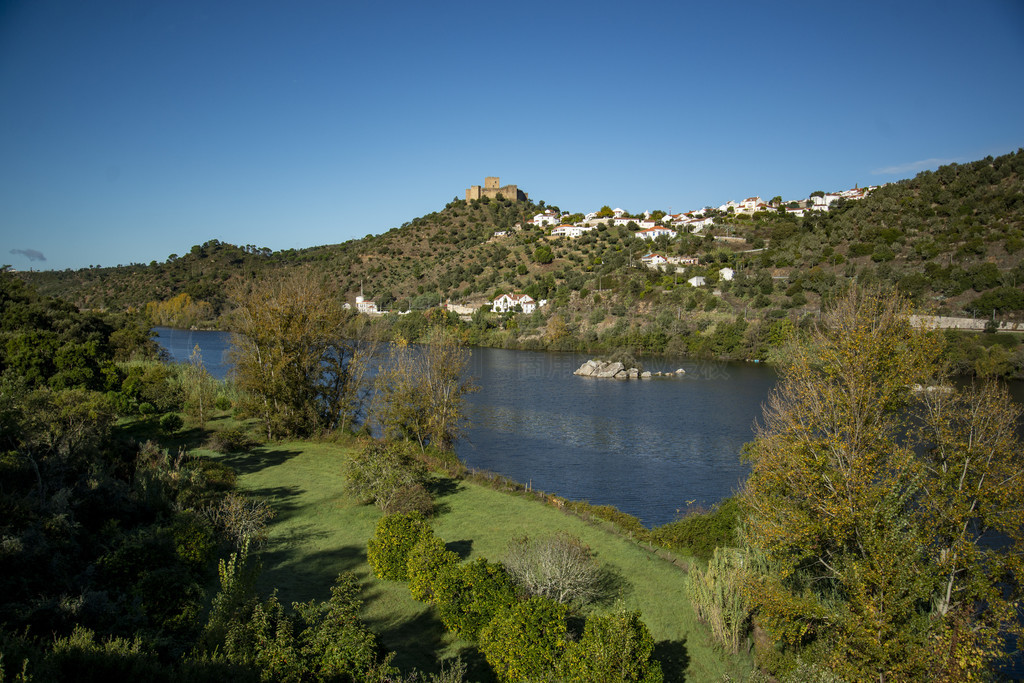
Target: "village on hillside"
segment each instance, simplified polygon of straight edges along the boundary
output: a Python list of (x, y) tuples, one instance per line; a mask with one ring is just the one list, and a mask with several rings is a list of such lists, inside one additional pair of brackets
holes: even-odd
[[(516, 224), (511, 231), (517, 231), (527, 227), (550, 229), (548, 237), (574, 239), (603, 226), (633, 228), (635, 237), (652, 241), (664, 236), (671, 240), (686, 234), (698, 234), (715, 223), (715, 216), (752, 216), (756, 213), (773, 211), (801, 218), (809, 212), (827, 212), (834, 203), (840, 200), (856, 201), (866, 197), (880, 186), (869, 186), (830, 193), (818, 191), (803, 199), (786, 201), (779, 196), (766, 203), (758, 196), (749, 197), (739, 202), (732, 200), (716, 208), (711, 206), (676, 214), (646, 211), (635, 216), (620, 208), (612, 209), (608, 207), (582, 215), (582, 219), (572, 221), (581, 215), (548, 209), (536, 214), (524, 225)], [(520, 312), (531, 313), (547, 304), (546, 300), (536, 301), (527, 294), (505, 293), (486, 303), (494, 313)], [(683, 274), (688, 266), (699, 266), (699, 259), (692, 256), (665, 255), (651, 251), (640, 257), (640, 262), (649, 268)], [(474, 186), (466, 190), (467, 202), (484, 196), (493, 197), (508, 196), (524, 200), (527, 196), (514, 185), (500, 186), (499, 177), (488, 177), (484, 187)], [(365, 298), (361, 293), (356, 298), (356, 307), (359, 313), (370, 315), (384, 315), (375, 302)], [(457, 304), (447, 301), (441, 305), (465, 318), (476, 311), (478, 307)], [(697, 275), (685, 281), (694, 288), (706, 285), (705, 276)], [(730, 281), (734, 275), (733, 269), (725, 267), (718, 271), (719, 280)], [(493, 234), (494, 240), (507, 237), (510, 231), (498, 231)], [(398, 311), (399, 316), (410, 311)]]

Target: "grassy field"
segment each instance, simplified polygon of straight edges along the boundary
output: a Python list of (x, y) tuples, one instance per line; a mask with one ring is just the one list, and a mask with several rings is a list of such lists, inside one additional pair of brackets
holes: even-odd
[[(363, 583), (364, 618), (388, 648), (397, 653), (395, 663), (404, 670), (437, 671), (438, 661), (460, 654), (469, 664), (471, 678), (486, 677), (486, 670), (472, 644), (449, 637), (431, 607), (412, 600), (405, 583), (375, 579), (366, 561), (366, 543), (382, 513), (374, 507), (360, 505), (344, 493), (344, 462), (352, 445), (303, 442), (274, 443), (241, 455), (222, 456), (205, 450), (238, 470), (240, 488), (251, 494), (269, 499), (278, 513), (270, 528), (270, 541), (262, 553), (264, 569), (259, 588), (267, 594), (276, 589), (282, 602), (328, 599), (330, 585), (340, 571), (354, 571)], [(619, 601), (630, 609), (639, 609), (658, 645), (657, 653), (669, 681), (720, 681), (726, 673), (739, 678), (751, 667), (749, 657), (726, 657), (712, 646), (707, 630), (697, 622), (685, 595), (686, 575), (679, 568), (625, 538), (538, 501), (501, 492), (473, 483), (442, 478), (435, 480), (440, 513), (433, 520), (434, 529), (461, 557), (501, 560), (510, 539), (523, 535), (538, 536), (558, 530), (574, 533), (593, 549), (599, 562), (620, 578)]]

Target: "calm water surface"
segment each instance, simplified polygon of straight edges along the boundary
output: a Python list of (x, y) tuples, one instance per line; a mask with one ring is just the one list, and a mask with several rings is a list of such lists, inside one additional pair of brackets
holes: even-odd
[[(646, 369), (669, 371), (682, 366), (688, 373), (681, 378), (623, 381), (575, 377), (572, 372), (590, 356), (473, 348), (470, 370), (481, 390), (469, 396), (467, 411), (471, 426), (455, 450), (470, 468), (489, 470), (552, 493), (597, 504), (611, 504), (642, 519), (646, 525), (664, 524), (689, 505), (711, 505), (734, 492), (748, 472), (738, 456), (742, 445), (751, 438), (753, 421), (775, 380), (774, 371), (764, 366), (737, 364), (700, 364), (653, 359), (645, 360)], [(227, 354), (231, 336), (225, 332), (180, 330), (160, 327), (157, 340), (175, 362), (186, 362), (197, 344), (209, 373), (223, 379), (231, 368)]]
[[(647, 370), (687, 370), (682, 378), (622, 381), (576, 377), (571, 373), (590, 356), (473, 348), (470, 370), (481, 390), (469, 397), (467, 410), (471, 426), (456, 447), (458, 455), (471, 468), (493, 471), (534, 487), (572, 499), (613, 505), (652, 526), (670, 521), (691, 505), (710, 506), (735, 492), (749, 471), (740, 459), (741, 447), (753, 437), (753, 426), (777, 377), (772, 369), (763, 365), (643, 359)], [(199, 344), (206, 367), (215, 377), (224, 378), (231, 368), (227, 353), (231, 339), (228, 333), (157, 328), (158, 340), (175, 362), (187, 361), (194, 347)], [(1024, 382), (1013, 382), (1010, 389), (1019, 402), (1024, 400)]]

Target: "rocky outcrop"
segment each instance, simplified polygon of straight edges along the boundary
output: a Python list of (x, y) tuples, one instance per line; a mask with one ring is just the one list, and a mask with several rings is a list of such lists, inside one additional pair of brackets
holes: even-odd
[(685, 375), (685, 370), (680, 368), (674, 372), (658, 372), (652, 373), (648, 371), (641, 372), (638, 368), (627, 368), (620, 362), (606, 362), (592, 359), (585, 362), (573, 373), (577, 376), (622, 379), (649, 379), (655, 376), (663, 376), (668, 377)]

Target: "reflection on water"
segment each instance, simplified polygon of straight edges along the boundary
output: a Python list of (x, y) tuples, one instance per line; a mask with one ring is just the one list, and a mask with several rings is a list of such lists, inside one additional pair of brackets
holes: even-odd
[(598, 504), (611, 504), (653, 525), (670, 521), (689, 504), (708, 506), (735, 492), (748, 471), (738, 457), (743, 444), (752, 437), (752, 425), (776, 377), (768, 367), (737, 364), (699, 364), (647, 360), (647, 370), (671, 371), (681, 366), (688, 371), (684, 377), (629, 381), (575, 377), (572, 373), (588, 356), (474, 348), (471, 368), (482, 390), (469, 398), (470, 429), (456, 450), (469, 467), (490, 470), (553, 493)]
[[(456, 448), (461, 459), (472, 468), (489, 470), (552, 493), (597, 504), (610, 504), (641, 519), (648, 526), (664, 524), (690, 505), (710, 506), (735, 492), (749, 472), (740, 459), (741, 447), (753, 437), (753, 425), (775, 380), (774, 370), (763, 365), (683, 362), (660, 359), (645, 359), (648, 370), (670, 372), (681, 366), (687, 371), (683, 377), (628, 381), (576, 377), (572, 373), (589, 356), (473, 348), (470, 370), (481, 390), (469, 397), (467, 411), (471, 425)], [(204, 361), (213, 376), (223, 378), (230, 367), (227, 356), (228, 333), (159, 329), (159, 341), (176, 361), (185, 361), (197, 343), (201, 348)], [(1024, 383), (1014, 382), (1010, 389), (1018, 400), (1024, 399)]]

